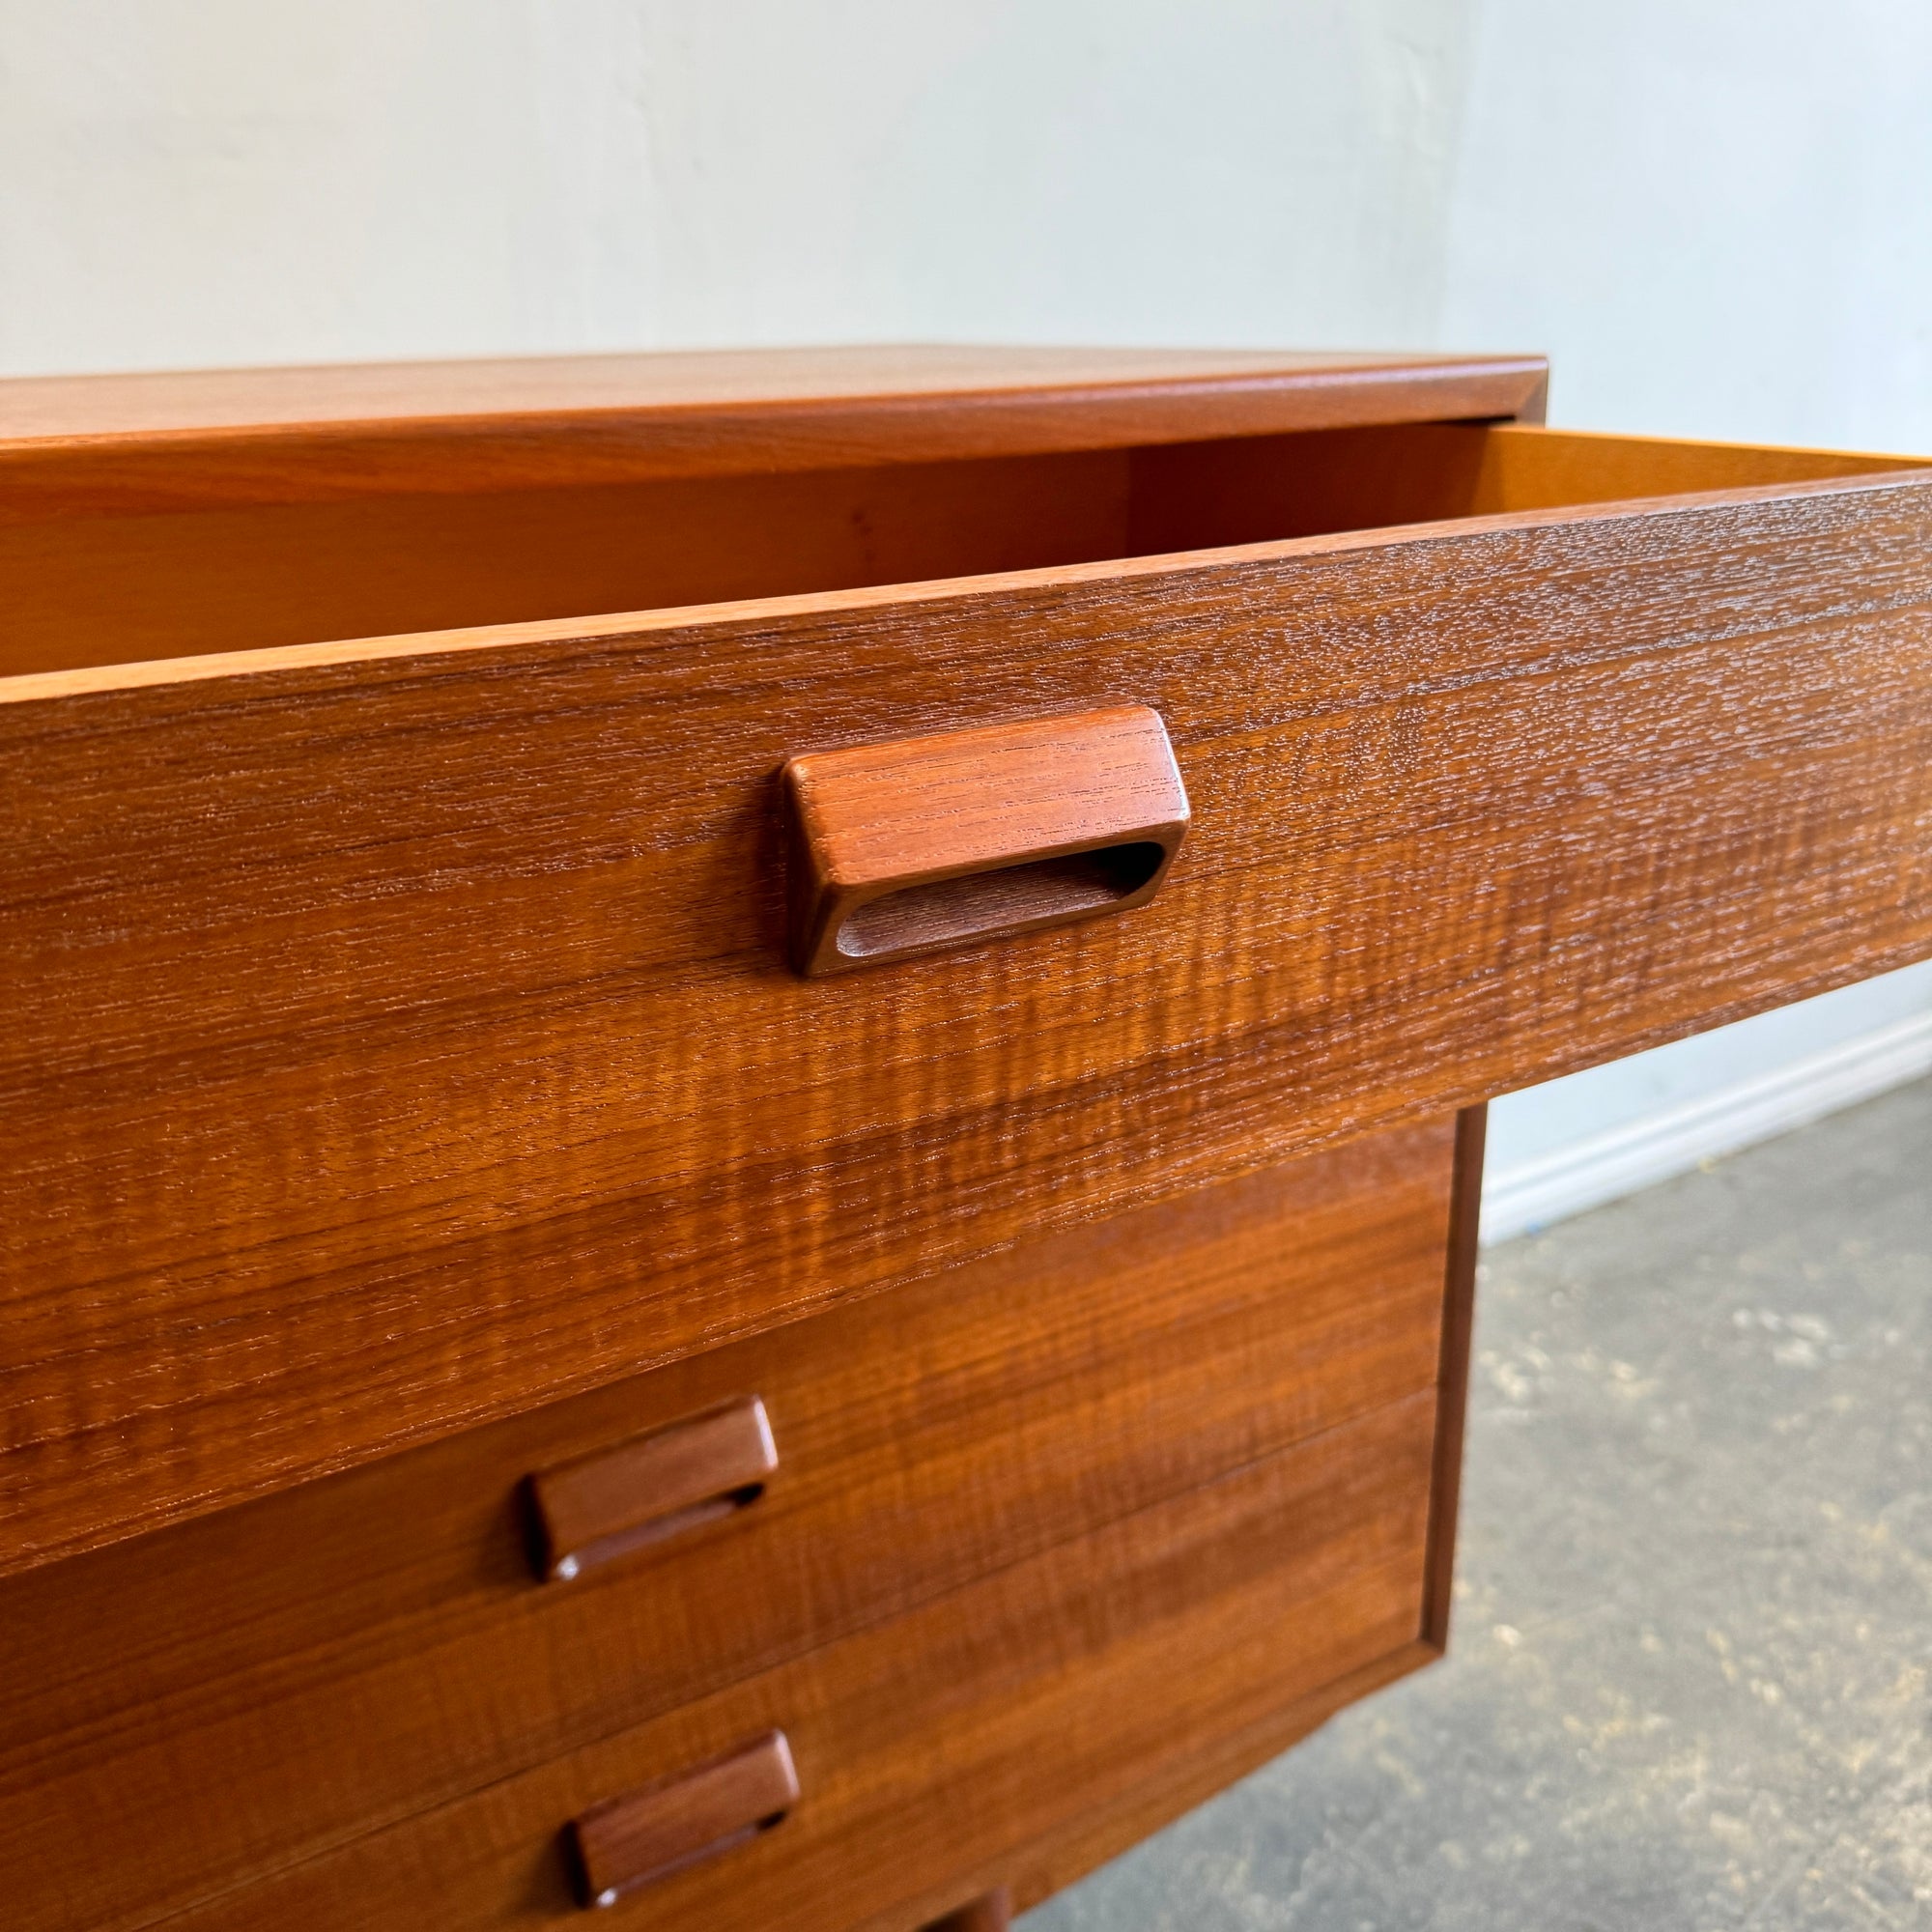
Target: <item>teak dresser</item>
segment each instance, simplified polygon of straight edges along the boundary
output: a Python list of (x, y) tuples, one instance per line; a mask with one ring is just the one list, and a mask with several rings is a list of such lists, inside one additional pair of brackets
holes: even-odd
[(1539, 359), (905, 349), (37, 381), (0, 384), (1, 967), (0, 1917), (10, 1932), (460, 1932), (574, 1922), (837, 1932), (996, 1926), (1444, 1644), (1486, 1097), (1932, 952), (1932, 470), (1900, 460), (1548, 432)]

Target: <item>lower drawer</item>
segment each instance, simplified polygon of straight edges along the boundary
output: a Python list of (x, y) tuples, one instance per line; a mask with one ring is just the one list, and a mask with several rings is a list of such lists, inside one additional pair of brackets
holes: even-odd
[(1420, 1662), (1436, 1398), (1431, 1391), (1381, 1408), (1186, 1495), (1173, 1498), (693, 1705), (182, 1915), (172, 1932), (444, 1932), (570, 1923), (582, 1909), (564, 1842), (572, 1819), (777, 1729), (789, 1741), (800, 1794), (781, 1821), (728, 1850), (631, 1891), (609, 1916), (661, 1932), (917, 1927), (1002, 1874), (1002, 1861), (1057, 1826), (1142, 1789), (1162, 1764), (1378, 1662)]
[[(1445, 1282), (1453, 1123), (1405, 1128), (975, 1264), (490, 1429), (0, 1584), (0, 1867), (10, 1882), (9, 1932), (100, 1932), (138, 1925), (556, 1759), (1292, 1445), (1435, 1382)], [(513, 1504), (525, 1475), (737, 1396), (765, 1399), (780, 1460), (756, 1503), (568, 1584), (537, 1581)]]

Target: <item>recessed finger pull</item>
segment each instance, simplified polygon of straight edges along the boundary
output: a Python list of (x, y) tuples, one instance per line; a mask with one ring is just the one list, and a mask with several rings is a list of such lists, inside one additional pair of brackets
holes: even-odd
[(773, 1730), (724, 1755), (659, 1783), (606, 1801), (572, 1823), (566, 1836), (582, 1904), (609, 1907), (633, 1890), (745, 1843), (780, 1821), (800, 1797), (799, 1785), (788, 1743), (782, 1731)]
[(758, 1398), (730, 1401), (663, 1429), (539, 1472), (528, 1480), (540, 1539), (539, 1568), (548, 1579), (566, 1582), (591, 1568), (730, 1514), (755, 1500), (779, 1463), (767, 1411)]
[(790, 946), (795, 968), (814, 977), (1142, 906), (1158, 891), (1189, 822), (1188, 801), (1163, 722), (1146, 706), (1123, 706), (804, 755), (788, 761), (781, 781), (791, 825)]

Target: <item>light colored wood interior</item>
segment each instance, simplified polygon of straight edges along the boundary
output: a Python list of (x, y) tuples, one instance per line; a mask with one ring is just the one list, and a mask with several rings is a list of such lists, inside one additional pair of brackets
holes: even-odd
[(1126, 520), (1129, 469), (1124, 451), (845, 470), (702, 478), (468, 495), (380, 495), (357, 500), (40, 523), (0, 527), (0, 574), (12, 586), (0, 642), (0, 671), (14, 673), (526, 620), (585, 615), (1048, 565), (1118, 554)]
[(1406, 525), (1708, 492), (1791, 485), (1926, 466), (1918, 459), (1565, 432), (1528, 425), (1439, 423), (1342, 430), (1149, 448), (1134, 452), (1130, 553), (1152, 554)]
[(0, 675), (357, 638), (986, 574), (1575, 504), (1817, 480), (1916, 466), (1910, 460), (1572, 434), (1520, 426), (1443, 423), (1321, 431), (1125, 449), (457, 494), (444, 491), (141, 515), (60, 515), (0, 526)]

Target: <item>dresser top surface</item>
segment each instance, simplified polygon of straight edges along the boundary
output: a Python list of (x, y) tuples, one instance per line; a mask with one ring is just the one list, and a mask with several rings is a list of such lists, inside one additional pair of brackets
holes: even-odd
[(542, 423), (567, 419), (744, 417), (897, 403), (912, 412), (1049, 403), (1059, 412), (1117, 413), (1123, 401), (1196, 402), (1208, 416), (1236, 398), (1264, 402), (1341, 387), (1386, 410), (1407, 395), (1431, 412), (1446, 384), (1458, 392), (1457, 412), (1509, 414), (1545, 371), (1542, 357), (1334, 352), (977, 347), (920, 344), (353, 364), (0, 380), (0, 443), (199, 438), (251, 431), (401, 429), (409, 425)]

